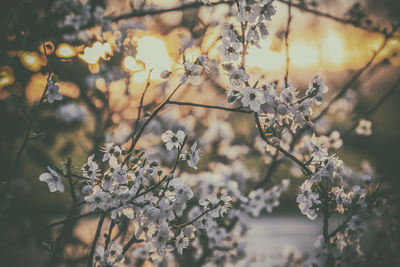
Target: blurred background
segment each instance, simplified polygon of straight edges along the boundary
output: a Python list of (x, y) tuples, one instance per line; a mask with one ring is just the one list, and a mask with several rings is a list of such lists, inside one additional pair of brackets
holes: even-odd
[[(182, 69), (182, 56), (194, 59), (204, 53), (212, 59), (219, 60), (218, 44), (221, 27), (219, 18), (233, 12), (230, 3), (201, 6), (195, 2), (174, 0), (164, 1), (93, 0), (71, 1), (71, 6), (60, 1), (40, 0), (17, 0), (6, 2), (0, 12), (0, 176), (3, 182), (13, 176), (10, 186), (11, 196), (0, 220), (0, 266), (43, 266), (48, 256), (46, 247), (58, 228), (36, 231), (42, 226), (65, 217), (70, 201), (69, 194), (52, 194), (38, 178), (48, 165), (58, 165), (71, 155), (77, 174), (89, 155), (98, 150), (106, 139), (127, 147), (128, 136), (137, 116), (137, 110), (148, 76), (151, 83), (144, 102), (144, 111), (151, 111), (180, 80), (176, 77)], [(395, 266), (399, 263), (399, 176), (398, 171), (400, 144), (400, 70), (400, 31), (393, 31), (399, 22), (400, 4), (397, 0), (314, 0), (292, 0), (290, 10), (292, 17), (288, 36), (289, 66), (289, 80), (303, 93), (314, 74), (320, 74), (329, 88), (328, 101), (343, 92), (316, 126), (324, 135), (335, 129), (344, 135), (344, 145), (335, 152), (354, 170), (374, 170), (376, 178), (382, 182), (382, 192), (389, 201), (384, 217), (370, 223), (371, 230), (363, 242), (370, 265)], [(229, 114), (223, 111), (198, 109), (186, 107), (169, 107), (150, 127), (138, 146), (154, 148), (150, 152), (168, 162), (168, 155), (161, 154), (160, 134), (175, 127), (186, 129), (195, 138), (201, 140), (203, 148), (198, 174), (214, 168), (209, 163), (235, 164), (240, 161), (256, 184), (267, 175), (273, 155), (261, 156), (254, 121), (245, 114)], [(270, 266), (283, 263), (288, 250), (306, 252), (312, 249), (319, 230), (318, 221), (310, 223), (299, 212), (295, 201), (297, 189), (302, 180), (297, 169), (286, 162), (277, 167), (266, 184), (266, 188), (278, 183), (283, 178), (291, 178), (290, 190), (281, 198), (281, 205), (272, 213), (255, 220), (246, 238), (251, 253), (267, 257)], [(247, 66), (253, 77), (282, 84), (286, 69), (285, 37), (288, 21), (289, 1), (275, 1), (277, 11), (270, 24), (270, 36), (248, 51)], [(175, 96), (176, 100), (227, 106), (225, 92), (230, 84), (223, 69), (214, 69), (198, 86), (188, 86)], [(37, 104), (45, 87), (48, 71), (57, 74), (63, 100), (54, 104), (44, 103), (38, 109)], [(94, 230), (90, 219), (75, 228), (71, 240), (86, 249)], [(95, 16), (90, 16), (75, 7), (87, 3), (102, 7), (110, 25), (99, 27)], [(372, 135), (357, 135), (352, 127), (361, 117), (372, 121)], [(29, 114), (37, 115), (22, 155), (18, 154), (32, 119)], [(172, 78), (167, 82), (159, 77), (162, 70), (173, 70)], [(72, 245), (66, 252), (75, 255)], [(156, 14), (151, 10), (166, 10)], [(79, 19), (70, 14), (81, 15)]]

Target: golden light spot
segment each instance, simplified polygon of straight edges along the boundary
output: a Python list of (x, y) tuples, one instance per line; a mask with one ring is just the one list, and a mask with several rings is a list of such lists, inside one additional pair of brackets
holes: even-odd
[(195, 62), (197, 58), (201, 55), (201, 52), (199, 48), (197, 47), (193, 47), (185, 50), (185, 56), (186, 60), (191, 62)]
[(169, 56), (167, 48), (165, 42), (161, 39), (157, 37), (151, 36), (145, 36), (137, 39), (137, 51), (138, 53), (136, 59), (143, 61), (146, 67), (146, 71), (144, 71), (135, 75), (135, 81), (145, 81), (147, 78), (150, 69), (153, 69), (152, 73), (150, 78), (154, 80), (159, 80), (161, 72), (166, 69), (171, 69), (172, 62)]
[(289, 48), (289, 53), (291, 65), (298, 68), (308, 68), (316, 66), (319, 62), (319, 55), (318, 50), (316, 46), (310, 43), (307, 43), (303, 41), (293, 41)]
[(0, 88), (13, 84), (15, 81), (14, 73), (12, 68), (8, 66), (1, 66), (0, 69)]
[(136, 59), (131, 56), (126, 56), (123, 61), (122, 66), (125, 71), (130, 72), (137, 72), (145, 70), (145, 66), (143, 62), (139, 61), (139, 62), (135, 60)]
[[(31, 76), (29, 81), (26, 87), (26, 96), (28, 103), (32, 104), (38, 102), (47, 84), (47, 75), (40, 73), (36, 73)], [(79, 97), (80, 93), (79, 87), (75, 83), (69, 82), (57, 82), (61, 94), (66, 97), (77, 98)]]
[(84, 50), (83, 54), (79, 54), (79, 57), (83, 60), (89, 64), (97, 64), (100, 58), (105, 59), (109, 59), (109, 56), (112, 56), (112, 50), (110, 44), (106, 43), (103, 44), (99, 42), (95, 42), (92, 46), (93, 47), (88, 47), (84, 48)]
[(20, 60), (22, 65), (29, 70), (35, 72), (40, 70), (41, 66), (41, 59), (38, 53), (36, 52), (18, 51), (18, 53), (17, 54)]
[(63, 43), (58, 46), (56, 51), (56, 55), (61, 58), (71, 58), (75, 56), (76, 56), (76, 52), (73, 47), (67, 44)]
[(54, 51), (55, 47), (53, 43), (49, 41), (47, 41), (45, 42), (44, 43), (45, 48), (43, 47), (43, 43), (40, 44), (38, 48), (40, 52), (40, 53), (44, 55), (46, 51), (46, 55), (51, 55)]
[(96, 64), (89, 64), (89, 65), (88, 67), (90, 72), (93, 73), (98, 73), (100, 71), (100, 67), (99, 63), (94, 63)]
[(28, 103), (32, 104), (37, 102), (40, 98), (46, 85), (47, 85), (47, 75), (45, 75), (41, 73), (36, 73), (31, 76), (29, 82), (27, 83), (26, 90), (26, 96)]
[(68, 97), (74, 98), (78, 98), (80, 94), (80, 92), (79, 88), (75, 83), (71, 82), (58, 82), (57, 85), (59, 86), (60, 92), (63, 96)]
[(335, 67), (339, 66), (344, 63), (345, 57), (345, 49), (344, 45), (343, 40), (340, 35), (334, 32), (328, 32), (328, 33), (325, 37), (322, 42), (322, 49), (321, 54), (323, 58), (324, 63), (329, 66), (330, 65), (335, 66)]
[(261, 49), (254, 46), (250, 48), (248, 52), (248, 56), (246, 56), (246, 64), (250, 67), (258, 67), (264, 70), (270, 70), (268, 71), (276, 70), (280, 70), (284, 67), (285, 61), (285, 56), (284, 51), (276, 52), (271, 50), (271, 39), (269, 38), (261, 41), (260, 42)]
[(96, 88), (103, 92), (104, 94), (107, 90), (107, 86), (105, 80), (102, 78), (97, 78), (95, 82), (96, 86)]

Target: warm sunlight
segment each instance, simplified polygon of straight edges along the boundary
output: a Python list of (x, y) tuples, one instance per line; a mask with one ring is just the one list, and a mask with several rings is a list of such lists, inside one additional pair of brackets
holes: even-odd
[(19, 51), (17, 54), (23, 66), (25, 67), (31, 71), (35, 72), (40, 70), (41, 66), (41, 59), (38, 53), (36, 52)]
[(9, 66), (1, 66), (0, 69), (0, 88), (13, 84), (15, 81), (15, 79), (13, 71)]
[(145, 36), (137, 39), (137, 51), (138, 53), (136, 58), (143, 61), (146, 67), (146, 71), (139, 73), (135, 75), (135, 81), (143, 81), (147, 79), (149, 69), (153, 69), (151, 76), (151, 79), (160, 79), (160, 73), (164, 70), (168, 69), (169, 70), (172, 66), (172, 62), (169, 56), (167, 48), (165, 42), (161, 39), (157, 37), (151, 36)]
[(136, 61), (134, 57), (130, 56), (126, 56), (123, 61), (122, 66), (123, 67), (125, 71), (132, 72), (137, 72), (142, 71), (146, 68), (142, 65), (144, 64), (140, 64), (141, 62)]
[(264, 70), (275, 71), (282, 69), (284, 66), (285, 60), (285, 56), (284, 51), (276, 52), (271, 50), (271, 38), (266, 38), (268, 39), (263, 39), (260, 43), (261, 49), (253, 46), (249, 49), (249, 53), (246, 58), (246, 62), (249, 67), (258, 67)]
[(301, 40), (303, 41), (298, 41), (294, 40), (290, 46), (289, 50), (290, 62), (292, 66), (299, 68), (308, 68), (313, 67), (319, 63), (319, 55), (317, 47), (311, 43)]
[(63, 43), (57, 47), (56, 54), (58, 57), (65, 58), (71, 58), (75, 56), (76, 56), (76, 52), (73, 47), (67, 44)]
[(93, 47), (86, 47), (83, 54), (79, 54), (79, 57), (89, 64), (96, 64), (99, 60), (100, 58), (107, 59), (111, 54), (112, 56), (112, 51), (111, 47), (109, 43), (105, 43), (103, 44), (99, 42), (95, 42), (92, 46)]
[(327, 34), (323, 40), (321, 46), (321, 53), (323, 60), (324, 64), (328, 67), (339, 67), (345, 60), (346, 55), (345, 53), (345, 49), (342, 37), (337, 33), (332, 31), (327, 33)]

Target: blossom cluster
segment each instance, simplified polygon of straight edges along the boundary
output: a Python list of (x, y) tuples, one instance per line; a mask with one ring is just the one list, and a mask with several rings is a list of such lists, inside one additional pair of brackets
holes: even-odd
[[(251, 85), (250, 75), (246, 71), (245, 61), (246, 51), (249, 46), (256, 45), (261, 38), (266, 38), (268, 34), (266, 23), (275, 13), (275, 9), (272, 1), (239, 1), (237, 21), (242, 27), (237, 27), (233, 24), (226, 24), (221, 33), (222, 39), (220, 49), (222, 55), (222, 59), (226, 61), (225, 69), (229, 71), (230, 88), (227, 92), (227, 101), (230, 103), (238, 102), (244, 108), (257, 113), (264, 118), (268, 126), (272, 128), (288, 128), (295, 133), (297, 126), (304, 126), (311, 118), (313, 104), (319, 105), (323, 99), (323, 95), (327, 93), (328, 89), (319, 75), (314, 76), (311, 80), (308, 88), (303, 97), (298, 98), (298, 92), (293, 85), (286, 84), (280, 89), (275, 81), (271, 84), (259, 85), (258, 81)], [(241, 56), (242, 62), (237, 61)]]
[[(248, 218), (258, 216), (264, 211), (271, 213), (279, 204), (279, 199), (289, 186), (289, 179), (284, 179), (269, 189), (260, 186), (254, 187), (250, 171), (237, 156), (248, 152), (248, 146), (233, 145), (230, 125), (209, 117), (209, 128), (202, 137), (206, 144), (222, 156), (232, 161), (231, 166), (215, 163), (207, 165), (208, 170), (197, 174), (183, 172), (177, 177), (177, 172), (188, 167), (196, 170), (200, 159), (200, 141), (194, 141), (188, 150), (184, 150), (188, 137), (183, 130), (156, 133), (157, 139), (161, 138), (166, 149), (154, 153), (161, 161), (154, 161), (147, 151), (134, 150), (134, 146), (127, 150), (111, 142), (105, 142), (100, 154), (92, 154), (82, 168), (82, 175), (78, 177), (81, 192), (91, 211), (109, 214), (112, 221), (129, 220), (131, 228), (132, 239), (137, 245), (129, 256), (125, 255), (125, 247), (113, 241), (96, 247), (94, 260), (98, 266), (119, 266), (131, 255), (138, 265), (149, 259), (157, 261), (172, 254), (182, 255), (184, 249), (190, 246), (202, 252), (212, 249), (213, 263), (223, 265), (229, 261), (234, 262), (244, 257), (244, 244), (238, 241), (249, 227)], [(302, 96), (292, 84), (274, 82), (267, 84), (253, 80), (246, 68), (245, 57), (249, 46), (258, 46), (259, 40), (268, 36), (267, 24), (275, 13), (274, 0), (241, 0), (237, 2), (237, 24), (225, 24), (222, 29), (220, 50), (224, 63), (222, 67), (228, 72), (229, 86), (226, 102), (239, 104), (238, 111), (253, 112), (257, 119), (262, 118), (260, 130), (264, 147), (267, 139), (267, 151), (279, 160), (281, 149), (290, 148), (288, 139), (293, 138), (297, 128), (312, 125), (311, 120), (314, 105), (320, 105), (328, 89), (321, 76), (315, 74)], [(333, 131), (326, 136), (316, 133), (301, 136), (301, 145), (295, 146), (290, 152), (306, 178), (299, 188), (296, 200), (301, 213), (314, 221), (321, 213), (327, 220), (334, 214), (347, 217), (340, 228), (330, 233), (325, 233), (317, 240), (318, 258), (323, 264), (333, 258), (338, 262), (351, 262), (353, 255), (362, 256), (359, 242), (360, 236), (366, 229), (366, 221), (373, 213), (381, 215), (385, 200), (375, 197), (370, 175), (361, 176), (364, 183), (348, 183), (348, 176), (354, 174), (332, 150), (339, 149), (343, 144), (338, 131)], [(216, 63), (203, 54), (190, 62), (183, 53), (182, 73), (179, 86), (184, 84), (199, 85), (203, 74), (213, 72)], [(48, 167), (48, 171), (40, 176), (39, 180), (47, 183), (51, 192), (65, 192), (61, 176), (67, 176), (58, 170)], [(81, 32), (89, 20), (88, 3), (80, 14), (70, 13), (62, 24)], [(134, 56), (136, 52), (127, 30), (121, 25), (114, 49), (123, 49), (126, 54)], [(85, 111), (69, 104), (58, 111), (68, 121), (78, 120)], [(47, 98), (49, 103), (63, 99), (55, 82), (49, 79), (47, 86)], [(102, 67), (107, 84), (122, 76), (119, 70)], [(362, 135), (372, 134), (370, 121), (361, 120), (355, 132)], [(105, 26), (109, 23), (103, 19), (104, 9), (95, 8), (94, 20)], [(161, 78), (168, 79), (173, 71), (166, 70), (161, 73)], [(169, 168), (161, 166), (171, 158), (176, 158)], [(90, 77), (88, 82), (93, 84), (101, 74)], [(217, 139), (222, 139), (217, 150), (213, 146)], [(84, 42), (88, 37), (81, 33), (77, 36)], [(223, 151), (228, 144), (232, 148), (231, 153)], [(234, 154), (234, 146), (239, 152)], [(174, 157), (164, 157), (168, 153)], [(200, 1), (207, 4), (211, 1)]]
[[(196, 232), (207, 228), (215, 219), (226, 214), (230, 205), (231, 198), (226, 195), (211, 195), (204, 199), (200, 199), (196, 207), (199, 213), (191, 213), (187, 216), (189, 221), (185, 223), (177, 223), (186, 219), (187, 202), (193, 198), (193, 191), (182, 178), (174, 177), (174, 169), (164, 176), (158, 162), (147, 159), (144, 152), (136, 151), (132, 155), (124, 149), (112, 143), (105, 143), (102, 149), (101, 162), (96, 162), (95, 155), (90, 156), (82, 168), (81, 182), (80, 187), (85, 200), (89, 205), (90, 211), (98, 211), (109, 212), (111, 219), (117, 220), (123, 217), (133, 221), (136, 226), (133, 234), (148, 249), (146, 253), (156, 260), (167, 255), (175, 249), (181, 254), (183, 249), (189, 246), (189, 241), (196, 237)], [(183, 147), (187, 137), (182, 130), (175, 132), (168, 130), (161, 137), (167, 148), (177, 150), (178, 155), (176, 164), (187, 160), (189, 167), (195, 168), (199, 160), (199, 149), (195, 141), (191, 147), (190, 151), (183, 151)], [(96, 259), (101, 266), (118, 266), (124, 259), (121, 246), (113, 243), (109, 249), (102, 246), (96, 248)], [(59, 174), (49, 167), (49, 173), (45, 173), (40, 176), (40, 180), (47, 183), (51, 192), (58, 191), (64, 192), (64, 187)]]

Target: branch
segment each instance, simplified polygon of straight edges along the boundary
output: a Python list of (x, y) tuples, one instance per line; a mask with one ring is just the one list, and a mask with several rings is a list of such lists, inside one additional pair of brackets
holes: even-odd
[(231, 112), (246, 113), (252, 113), (252, 111), (243, 110), (241, 107), (233, 108), (224, 107), (220, 106), (203, 104), (187, 102), (182, 102), (174, 101), (170, 100), (169, 102), (168, 100), (168, 104), (174, 105), (187, 106), (198, 107), (212, 109), (222, 110)]
[(145, 241), (141, 239), (137, 239), (134, 233), (133, 233), (132, 237), (130, 239), (127, 243), (123, 248), (122, 254), (125, 254), (134, 243), (139, 243)]
[(142, 111), (143, 105), (144, 97), (150, 85), (150, 76), (153, 70), (152, 68), (149, 72), (147, 79), (147, 83), (145, 88), (143, 92), (140, 100), (140, 104), (138, 109), (138, 113), (134, 128), (132, 135), (132, 143), (136, 134), (140, 119), (141, 113), (141, 109)]
[(341, 18), (325, 12), (320, 11), (316, 9), (309, 8), (306, 6), (302, 4), (290, 3), (292, 1), (288, 0), (276, 0), (279, 2), (288, 5), (290, 5), (302, 11), (321, 17), (329, 19), (342, 24), (349, 25), (350, 25), (356, 28), (369, 32), (378, 33), (387, 36), (388, 34), (385, 30), (380, 30), (379, 26), (374, 28), (368, 27), (362, 25), (356, 24), (353, 20), (349, 19)]
[[(157, 115), (163, 108), (165, 106), (169, 103), (168, 102), (180, 87), (182, 84), (181, 82), (166, 99), (164, 99), (162, 103), (154, 110), (150, 116), (143, 124), (139, 130), (135, 137), (132, 141), (132, 143), (128, 151), (128, 155), (131, 154), (134, 148), (141, 136), (141, 135), (146, 127)], [(126, 159), (130, 158), (127, 155)]]
[[(4, 245), (0, 246), (0, 252), (4, 252), (6, 248), (13, 246), (15, 244), (20, 241), (24, 240), (34, 234), (39, 233), (47, 229), (60, 225), (64, 224), (69, 220), (61, 220), (63, 221), (59, 221), (43, 226), (39, 227), (39, 228), (32, 231), (19, 237), (8, 243)], [(95, 211), (97, 212), (91, 212), (83, 214), (73, 217), (70, 218), (69, 221), (77, 220), (84, 217), (101, 213), (102, 212)]]
[(101, 231), (102, 226), (107, 213), (105, 212), (103, 212), (102, 215), (99, 220), (98, 223), (96, 231), (93, 242), (92, 243), (90, 251), (89, 256), (87, 267), (92, 267), (93, 265), (93, 258), (97, 242), (99, 238)]
[(198, 220), (200, 218), (209, 212), (217, 208), (220, 204), (218, 202), (218, 204), (210, 208), (205, 210), (199, 215), (190, 221), (187, 222), (179, 225), (176, 227), (181, 228), (182, 228), (188, 225), (192, 224)]
[[(4, 182), (0, 188), (0, 204), (2, 204), (2, 199), (5, 198), (5, 195), (15, 174), (16, 174), (21, 157), (30, 139), (31, 132), (38, 115), (39, 108), (43, 102), (46, 96), (47, 90), (47, 82), (39, 101), (33, 111), (31, 116), (27, 115), (25, 111), (24, 112), (29, 121), (28, 126), (25, 133), (24, 138), (20, 147), (18, 150), (11, 172)], [(42, 42), (43, 47), (45, 56), (46, 56), (47, 62), (46, 68), (49, 69), (48, 64), (49, 66), (49, 61), (47, 58), (46, 47), (45, 42)], [(50, 79), (51, 73), (49, 70), (47, 79)]]
[(67, 179), (69, 183), (70, 192), (72, 199), (72, 204), (68, 212), (62, 229), (60, 234), (56, 240), (53, 252), (50, 261), (49, 265), (52, 266), (56, 265), (59, 257), (61, 255), (64, 248), (64, 239), (70, 235), (72, 235), (72, 227), (70, 223), (71, 222), (71, 218), (74, 213), (75, 208), (77, 207), (76, 202), (77, 204), (77, 197), (76, 195), (74, 186), (72, 182), (72, 170), (71, 172), (72, 165), (72, 161), (70, 157), (68, 157), (66, 165), (67, 172), (65, 176)]
[[(200, 2), (196, 2), (184, 4), (175, 7), (162, 9), (136, 10), (129, 13), (114, 17), (105, 17), (105, 19), (109, 19), (114, 22), (116, 22), (125, 19), (157, 15), (165, 13), (179, 11), (183, 11), (189, 9), (204, 7), (212, 7), (225, 4), (230, 5), (234, 4), (236, 1), (231, 0), (226, 1), (222, 1), (216, 2), (209, 4), (205, 4)], [(328, 13), (313, 9), (301, 4), (291, 3), (291, 6), (299, 10), (321, 17), (326, 18), (345, 25), (349, 25), (361, 30), (368, 32), (376, 33), (381, 34), (385, 36), (388, 34), (385, 30), (381, 30), (382, 26), (378, 26), (373, 28), (357, 24), (352, 20), (339, 17), (333, 15)], [(283, 4), (289, 5), (291, 1), (287, 0), (276, 0)], [(396, 35), (396, 38), (400, 37)]]
[(265, 135), (264, 133), (257, 113), (254, 113), (255, 121), (261, 138), (268, 144), (272, 146), (276, 149), (281, 152), (287, 157), (289, 158), (305, 171), (307, 175), (312, 175), (312, 173), (310, 169), (302, 162), (299, 160), (294, 156), (280, 146), (281, 145), (274, 144), (271, 142), (269, 140)]
[(115, 225), (115, 220), (111, 219), (111, 220), (108, 233), (106, 239), (105, 243), (105, 247), (106, 251), (108, 248), (109, 243), (110, 245), (112, 231)]
[(329, 238), (335, 236), (336, 234), (344, 229), (349, 221), (351, 220), (352, 215), (351, 215), (347, 217), (345, 221), (344, 221), (333, 231), (328, 235)]
[(137, 17), (142, 17), (156, 15), (170, 12), (181, 11), (188, 9), (198, 8), (204, 6), (208, 7), (215, 6), (223, 4), (227, 4), (230, 5), (234, 3), (234, 1), (218, 1), (220, 2), (210, 3), (212, 4), (207, 4), (200, 2), (196, 2), (184, 4), (172, 8), (160, 9), (139, 10), (135, 10), (130, 13), (114, 17), (106, 17), (106, 19), (110, 19), (114, 22), (116, 22), (120, 20), (125, 19)]
[(362, 115), (358, 116), (358, 118), (354, 124), (341, 135), (342, 137), (342, 139), (344, 139), (349, 136), (349, 135), (357, 126), (361, 118), (367, 118), (377, 111), (380, 106), (382, 106), (387, 99), (400, 87), (400, 78), (398, 78), (394, 85), (383, 95), (373, 107)]
[[(343, 96), (358, 79), (365, 70), (372, 64), (375, 59), (384, 49), (388, 43), (388, 41), (392, 38), (392, 34), (388, 34), (380, 46), (373, 54), (373, 55), (367, 63), (366, 65), (365, 65), (355, 73), (352, 77), (344, 86), (341, 90), (327, 105), (312, 121), (315, 122), (319, 120), (329, 109), (331, 105)], [(392, 33), (397, 30), (400, 25), (399, 22), (394, 28), (392, 32)]]
[(292, 19), (291, 10), (292, 5), (291, 0), (289, 0), (288, 5), (288, 11), (287, 28), (285, 34), (285, 44), (286, 62), (286, 69), (284, 79), (284, 83), (287, 88), (288, 85), (289, 67), (290, 63), (289, 50), (289, 37), (290, 27)]
[(179, 149), (178, 150), (177, 157), (174, 165), (173, 168), (170, 173), (167, 177), (168, 179), (166, 184), (162, 192), (162, 193), (157, 202), (157, 206), (163, 197), (164, 197), (167, 190), (170, 182), (173, 178), (174, 177), (173, 175), (180, 161), (180, 159), (181, 153), (185, 144), (187, 140), (187, 135), (186, 135)]

